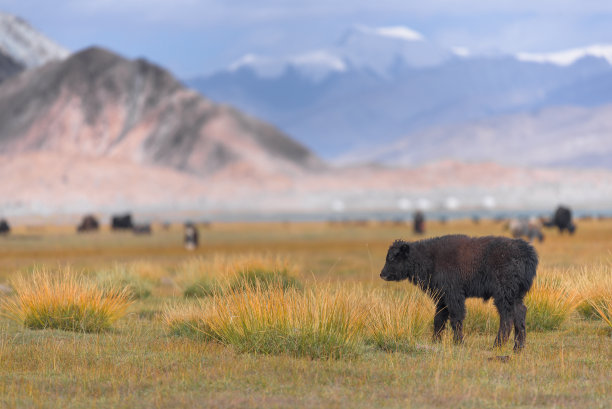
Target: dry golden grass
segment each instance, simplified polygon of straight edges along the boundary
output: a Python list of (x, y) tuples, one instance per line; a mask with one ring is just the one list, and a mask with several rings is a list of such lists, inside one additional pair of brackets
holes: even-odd
[(582, 268), (573, 274), (572, 285), (571, 287), (575, 294), (578, 301), (577, 311), (584, 317), (588, 319), (601, 319), (610, 327), (612, 327), (612, 261), (608, 264), (604, 264), (588, 268)]
[[(183, 407), (289, 407), (358, 408), (381, 407), (543, 408), (608, 407), (612, 397), (608, 379), (612, 369), (611, 331), (602, 318), (584, 319), (567, 304), (554, 304), (555, 297), (576, 303), (592, 298), (578, 288), (580, 272), (587, 274), (590, 287), (610, 276), (610, 244), (612, 240), (612, 220), (578, 222), (578, 232), (571, 237), (548, 230), (545, 243), (534, 243), (541, 260), (533, 300), (533, 311), (571, 311), (554, 329), (528, 330), (526, 349), (513, 355), (511, 342), (501, 351), (491, 351), (492, 333), (497, 330), (498, 318), (493, 306), (478, 300), (468, 301), (464, 345), (455, 346), (448, 329), (441, 344), (431, 344), (432, 304), (409, 283), (383, 283), (378, 277), (389, 243), (398, 238), (412, 240), (409, 226), (376, 223), (327, 226), (323, 223), (215, 224), (201, 233), (202, 244), (194, 253), (183, 249), (180, 229), (158, 230), (150, 238), (109, 232), (81, 236), (65, 231), (15, 230), (16, 234), (0, 239), (0, 283), (11, 281), (20, 272), (32, 270), (32, 265), (53, 266), (68, 264), (91, 274), (121, 266), (134, 277), (153, 284), (151, 296), (133, 301), (126, 316), (113, 324), (113, 330), (96, 333), (32, 330), (0, 316), (0, 407), (75, 408), (102, 407)], [(231, 283), (234, 260), (250, 257), (284, 260), (303, 285), (303, 291), (262, 292), (261, 288), (217, 294), (202, 300), (185, 299), (180, 291), (196, 277), (209, 275)], [(474, 235), (505, 234), (500, 225), (485, 220), (478, 224), (468, 221), (427, 222), (428, 236), (456, 233)], [(215, 322), (223, 339), (208, 325)], [(177, 285), (169, 288), (163, 273)], [(496, 360), (498, 353), (510, 356), (507, 360)], [(178, 328), (175, 335), (168, 335), (168, 328)]]
[(58, 329), (71, 331), (98, 332), (108, 329), (115, 321), (124, 316), (129, 305), (129, 292), (125, 289), (113, 289), (103, 290), (80, 274), (76, 274), (70, 268), (54, 272), (43, 269), (34, 272), (30, 275), (22, 275), (11, 281), (16, 295), (9, 298), (0, 300), (0, 306), (2, 314), (32, 329)]
[(264, 288), (258, 282), (257, 285), (229, 291), (200, 302), (197, 306), (179, 307), (169, 308), (163, 316), (172, 334), (190, 334), (202, 339), (214, 340), (228, 346), (234, 347), (237, 351), (267, 354), (287, 354), (292, 356), (328, 359), (354, 356), (358, 353), (360, 331), (363, 327), (366, 314), (363, 303), (357, 293), (342, 288), (316, 287), (305, 291), (289, 290), (280, 286)]

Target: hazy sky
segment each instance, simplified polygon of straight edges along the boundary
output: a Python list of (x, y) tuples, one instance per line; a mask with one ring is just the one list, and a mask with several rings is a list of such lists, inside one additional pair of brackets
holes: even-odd
[(22, 17), (43, 33), (73, 51), (92, 45), (101, 45), (129, 57), (143, 56), (168, 68), (183, 78), (210, 72), (225, 66), (247, 53), (275, 55), (304, 51), (333, 44), (351, 25), (386, 26), (404, 25), (420, 32), (430, 40), (449, 47), (462, 46), (476, 52), (546, 52), (601, 43), (612, 43), (612, 0), (436, 0), (420, 1), (392, 0), (82, 0), (0, 0), (0, 10)]

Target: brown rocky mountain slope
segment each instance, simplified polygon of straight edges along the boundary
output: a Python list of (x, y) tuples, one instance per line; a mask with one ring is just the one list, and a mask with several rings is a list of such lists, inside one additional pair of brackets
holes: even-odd
[(0, 189), (0, 213), (7, 216), (64, 213), (131, 211), (155, 213), (197, 212), (206, 214), (236, 212), (245, 214), (285, 212), (396, 211), (428, 204), (432, 210), (458, 203), (466, 208), (482, 208), (484, 202), (507, 208), (547, 208), (562, 202), (577, 206), (599, 208), (612, 204), (612, 172), (510, 168), (489, 163), (440, 162), (416, 168), (391, 168), (372, 166), (330, 168), (306, 148), (271, 126), (226, 106), (219, 105), (186, 88), (166, 71), (144, 60), (129, 60), (99, 48), (90, 48), (61, 61), (52, 62), (11, 77), (0, 84)]
[(298, 174), (323, 167), (323, 163), (311, 152), (273, 127), (226, 106), (219, 105), (186, 88), (165, 70), (142, 59), (128, 60), (101, 48), (89, 48), (62, 61), (52, 62), (9, 79), (0, 85), (0, 154), (16, 155), (28, 152), (43, 152), (86, 157), (125, 160), (136, 164), (166, 167), (202, 177), (209, 176), (223, 170), (238, 168), (251, 175)]

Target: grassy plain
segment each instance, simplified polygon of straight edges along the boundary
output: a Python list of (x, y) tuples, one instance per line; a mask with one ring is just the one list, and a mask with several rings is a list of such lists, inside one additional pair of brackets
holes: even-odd
[[(364, 224), (286, 223), (215, 224), (200, 229), (201, 245), (194, 253), (183, 249), (181, 227), (155, 228), (151, 237), (106, 231), (77, 235), (71, 227), (15, 228), (11, 235), (0, 238), (0, 283), (8, 284), (13, 278), (40, 268), (63, 270), (67, 265), (94, 278), (121, 277), (123, 284), (145, 287), (146, 291), (137, 291), (126, 315), (108, 330), (97, 334), (54, 330), (31, 330), (5, 317), (0, 318), (0, 407), (83, 408), (97, 407), (138, 408), (246, 407), (403, 408), (438, 407), (477, 408), (488, 407), (611, 408), (612, 404), (612, 338), (609, 325), (599, 318), (578, 314), (582, 293), (603, 289), (604, 298), (612, 270), (612, 220), (579, 221), (577, 233), (572, 238), (548, 229), (545, 243), (534, 243), (540, 257), (538, 281), (543, 292), (553, 283), (559, 314), (567, 313), (550, 329), (528, 330), (526, 350), (513, 355), (511, 342), (501, 351), (491, 349), (498, 321), (492, 307), (479, 301), (469, 303), (465, 344), (454, 346), (448, 333), (440, 344), (431, 344), (429, 330), (417, 335), (414, 348), (393, 352), (370, 348), (343, 358), (317, 359), (280, 354), (247, 353), (220, 343), (171, 333), (163, 315), (170, 309), (190, 309), (200, 301), (184, 297), (183, 292), (204, 274), (231, 275), (227, 265), (242, 259), (279, 259), (303, 285), (305, 291), (318, 286), (343, 287), (358, 286), (361, 291), (394, 300), (398, 290), (412, 291), (410, 283), (384, 283), (378, 278), (389, 244), (397, 238), (414, 239), (409, 226), (375, 223)], [(454, 221), (428, 224), (427, 236), (455, 233), (475, 235), (504, 234), (501, 223)], [(432, 309), (424, 300), (423, 310)], [(507, 362), (495, 357), (508, 355)]]

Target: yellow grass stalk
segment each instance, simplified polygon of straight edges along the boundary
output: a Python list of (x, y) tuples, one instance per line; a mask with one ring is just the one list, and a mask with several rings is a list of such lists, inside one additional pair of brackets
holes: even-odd
[(365, 311), (355, 293), (340, 288), (336, 289), (316, 287), (303, 292), (292, 289), (288, 290), (278, 286), (266, 289), (258, 285), (239, 290), (232, 290), (199, 302), (199, 306), (180, 309), (168, 309), (164, 316), (170, 331), (176, 334), (187, 334), (202, 331), (201, 338), (215, 340), (244, 352), (271, 354), (285, 353), (290, 355), (322, 359), (348, 357), (356, 355), (360, 346), (360, 333), (365, 321)]
[(73, 331), (98, 332), (109, 328), (111, 324), (123, 316), (129, 304), (129, 293), (124, 289), (102, 290), (82, 275), (75, 273), (69, 269), (53, 272), (43, 269), (37, 269), (31, 275), (19, 276), (11, 282), (16, 294), (0, 302), (0, 309), (4, 315), (32, 329), (42, 329), (49, 328)]
[(210, 296), (214, 293), (224, 292), (227, 287), (233, 291), (255, 286), (256, 281), (263, 287), (274, 286), (278, 284), (285, 288), (302, 288), (296, 277), (298, 268), (281, 257), (268, 255), (239, 255), (228, 257), (217, 256), (208, 260), (200, 257), (189, 260), (179, 268), (179, 281), (185, 286), (184, 295), (190, 297), (199, 297)]
[(366, 336), (367, 342), (382, 350), (406, 352), (413, 351), (416, 344), (416, 340), (424, 334), (429, 332), (434, 313), (433, 304), (429, 298), (420, 292), (412, 291), (391, 291), (378, 290), (369, 292), (369, 296), (364, 297), (364, 301), (369, 305), (369, 312), (367, 322)]
[(540, 330), (544, 331), (558, 329), (565, 322), (575, 309), (577, 305), (577, 300), (574, 294), (570, 291), (558, 280), (538, 276), (535, 281), (532, 287), (525, 298), (525, 304), (528, 308), (526, 320), (526, 325), (529, 330)]
[(577, 311), (585, 318), (598, 318), (605, 322), (608, 326), (612, 327), (612, 263), (595, 267), (583, 268), (581, 272), (576, 275), (572, 287), (575, 292), (578, 303)]

